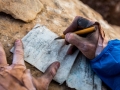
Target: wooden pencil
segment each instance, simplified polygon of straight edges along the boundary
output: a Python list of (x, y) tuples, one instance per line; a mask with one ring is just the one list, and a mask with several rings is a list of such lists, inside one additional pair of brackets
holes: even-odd
[[(95, 31), (96, 30), (95, 26), (94, 26), (84, 29), (73, 32), (74, 33), (78, 35), (82, 35), (90, 33)], [(65, 37), (65, 35), (62, 35), (56, 38), (55, 37), (55, 41), (57, 39), (64, 39)]]

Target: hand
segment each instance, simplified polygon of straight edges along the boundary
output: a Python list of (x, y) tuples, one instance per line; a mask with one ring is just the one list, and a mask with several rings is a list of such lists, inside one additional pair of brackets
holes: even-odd
[(49, 66), (49, 67), (43, 75), (44, 76), (39, 77), (36, 79), (33, 77), (32, 76), (29, 69), (26, 69), (26, 67), (24, 63), (23, 54), (23, 49), (21, 40), (17, 40), (15, 43), (15, 48), (14, 52), (12, 65), (8, 65), (7, 62), (5, 53), (1, 44), (0, 42), (0, 90), (47, 90), (49, 85), (51, 81), (55, 75), (60, 65), (60, 63), (59, 62), (55, 62)]
[[(88, 59), (92, 59), (102, 51), (105, 46), (103, 46), (104, 37), (104, 33), (100, 28), (100, 27), (99, 23), (91, 21), (82, 17), (78, 16), (76, 17), (75, 18), (70, 26), (63, 32), (65, 35), (65, 39), (67, 43), (68, 45), (68, 43), (72, 44), (67, 53), (70, 54), (72, 54), (77, 47)], [(89, 26), (93, 26), (97, 27), (97, 30), (96, 31), (86, 35), (87, 36), (82, 37), (84, 36), (79, 36), (71, 32), (77, 31), (75, 30), (80, 30), (84, 28), (91, 27)]]

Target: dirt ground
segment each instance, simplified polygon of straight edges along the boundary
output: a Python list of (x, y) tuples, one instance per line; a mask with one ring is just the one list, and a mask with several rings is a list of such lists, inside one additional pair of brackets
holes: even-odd
[(81, 0), (81, 1), (89, 6), (95, 10), (102, 15), (104, 19), (108, 21), (108, 23), (115, 25), (116, 25), (120, 26), (120, 0)]

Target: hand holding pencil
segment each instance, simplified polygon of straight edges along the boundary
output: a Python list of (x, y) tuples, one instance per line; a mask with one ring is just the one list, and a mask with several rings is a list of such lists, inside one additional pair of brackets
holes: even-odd
[[(93, 22), (87, 19), (83, 18), (79, 16), (75, 17), (75, 18), (72, 23), (64, 32), (66, 43), (69, 44), (70, 42), (71, 46), (68, 51), (67, 54), (71, 54), (77, 49), (79, 49), (87, 58), (92, 59), (95, 57), (95, 54), (98, 42), (98, 39), (100, 35), (99, 24), (95, 22)], [(80, 33), (79, 35), (78, 32), (80, 32), (84, 29), (85, 30), (88, 29), (88, 31), (92, 31), (90, 32), (86, 32), (88, 33), (90, 33), (86, 35), (88, 36), (82, 37)], [(71, 32), (76, 32), (77, 30), (77, 33), (73, 33)], [(83, 28), (87, 28), (85, 29)], [(87, 33), (85, 32), (83, 32), (85, 33)]]

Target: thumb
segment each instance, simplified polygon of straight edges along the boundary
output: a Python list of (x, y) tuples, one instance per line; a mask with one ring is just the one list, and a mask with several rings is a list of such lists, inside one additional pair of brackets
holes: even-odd
[(65, 36), (66, 41), (73, 45), (74, 45), (78, 48), (83, 47), (83, 40), (85, 43), (85, 38), (81, 37), (76, 34), (72, 33), (67, 33)]
[(77, 35), (73, 33), (69, 33), (65, 35), (65, 37), (66, 41), (73, 45), (75, 45), (87, 58), (92, 59), (96, 56), (95, 55), (96, 46), (93, 42), (92, 44), (92, 40), (89, 40), (89, 38), (84, 38)]
[(43, 83), (46, 87), (49, 86), (50, 83), (56, 74), (59, 67), (60, 67), (60, 63), (57, 61), (53, 63), (47, 68), (47, 69), (43, 75), (44, 76), (42, 76), (39, 78), (38, 79), (39, 83), (40, 81), (42, 85)]

